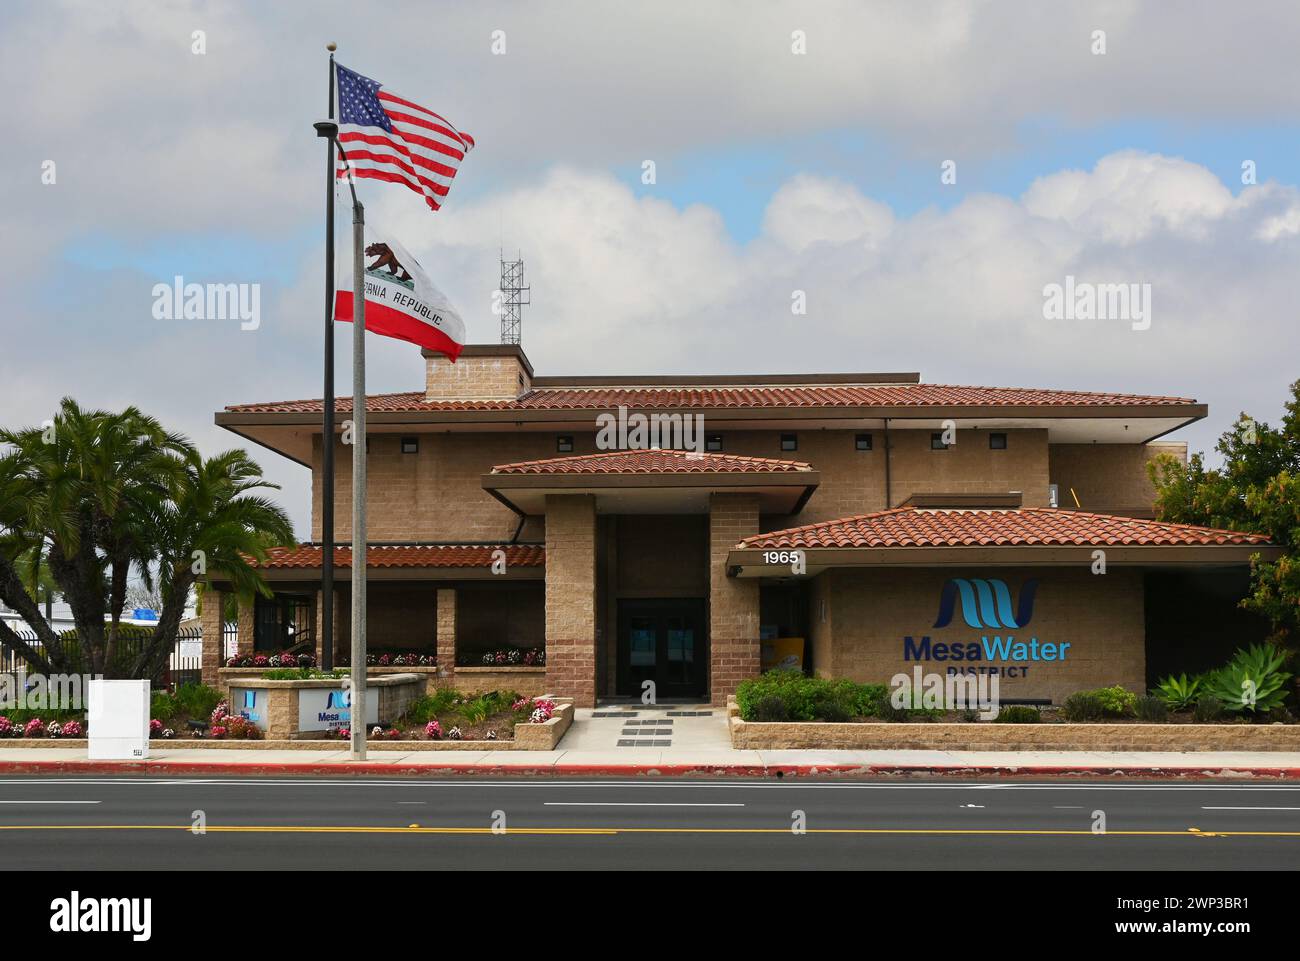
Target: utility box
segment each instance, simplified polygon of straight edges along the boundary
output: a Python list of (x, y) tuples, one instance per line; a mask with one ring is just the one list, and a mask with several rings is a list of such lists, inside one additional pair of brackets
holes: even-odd
[(149, 680), (92, 680), (89, 684), (88, 707), (88, 757), (92, 760), (141, 760), (147, 756), (148, 750), (151, 692)]

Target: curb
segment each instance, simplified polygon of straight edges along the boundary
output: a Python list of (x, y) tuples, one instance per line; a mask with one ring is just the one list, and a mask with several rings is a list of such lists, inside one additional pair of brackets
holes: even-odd
[(697, 776), (770, 778), (912, 776), (945, 777), (1089, 777), (1200, 780), (1239, 778), (1300, 781), (1300, 768), (1220, 767), (1196, 768), (1094, 766), (865, 765), (720, 765), (698, 764), (660, 765), (588, 765), (584, 764), (512, 765), (438, 764), (400, 765), (379, 762), (317, 763), (281, 763), (86, 761), (0, 761), (0, 775), (47, 774), (108, 774), (149, 776), (235, 775), (244, 776), (445, 776), (449, 775), (526, 776), (669, 777)]

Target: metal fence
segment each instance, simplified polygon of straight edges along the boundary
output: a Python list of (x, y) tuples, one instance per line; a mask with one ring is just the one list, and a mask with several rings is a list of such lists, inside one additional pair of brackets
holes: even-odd
[[(173, 691), (180, 684), (200, 682), (202, 663), (202, 631), (200, 627), (185, 627), (178, 631), (175, 644), (159, 682)], [(115, 673), (122, 674), (127, 672), (149, 642), (151, 633), (134, 629), (119, 636), (115, 659)], [(28, 672), (29, 667), (24, 658), (8, 648), (0, 648), (0, 674), (19, 674)], [(65, 635), (62, 639), (65, 652), (77, 673), (81, 673), (82, 653), (77, 639)], [(45, 646), (30, 629), (14, 632), (38, 653), (44, 655)]]

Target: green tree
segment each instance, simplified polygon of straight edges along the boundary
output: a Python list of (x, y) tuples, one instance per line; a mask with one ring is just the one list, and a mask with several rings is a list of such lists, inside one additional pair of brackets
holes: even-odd
[(243, 451), (229, 451), (206, 461), (184, 437), (165, 431), (157, 422), (133, 407), (119, 413), (84, 410), (66, 397), (51, 427), (0, 431), (0, 442), (9, 448), (0, 458), (0, 596), (35, 629), (45, 653), (34, 650), (7, 628), (0, 628), (0, 643), (26, 658), (38, 671), (70, 671), (73, 660), (23, 587), (22, 559), (35, 552), (45, 563), (74, 615), (79, 668), (109, 676), (124, 673), (118, 651), (120, 619), (132, 569), (148, 589), (157, 589), (165, 603), (150, 638), (124, 672), (129, 676), (154, 678), (161, 672), (171, 651), (191, 588), (209, 571), (223, 573), (241, 593), (269, 592), (252, 562), (263, 560), (267, 547), (292, 542), (292, 528), (283, 510), (253, 491), (273, 488)]
[(1185, 464), (1168, 455), (1155, 459), (1147, 468), (1157, 491), (1157, 515), (1162, 520), (1264, 534), (1286, 551), (1277, 561), (1264, 562), (1257, 557), (1252, 563), (1252, 587), (1242, 606), (1269, 618), (1283, 641), (1300, 636), (1300, 380), (1291, 385), (1291, 393), (1280, 426), (1275, 428), (1242, 414), (1238, 421), (1221, 435), (1216, 447), (1224, 463), (1219, 469), (1206, 468), (1202, 453), (1193, 454)]

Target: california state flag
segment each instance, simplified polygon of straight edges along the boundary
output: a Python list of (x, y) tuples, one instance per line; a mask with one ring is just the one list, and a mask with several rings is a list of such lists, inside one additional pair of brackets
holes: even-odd
[[(454, 362), (462, 349), (466, 338), (463, 320), (405, 247), (394, 238), (368, 228), (369, 242), (365, 249), (365, 326), (368, 331), (406, 341), (445, 354)], [(353, 280), (349, 269), (336, 291), (334, 317), (336, 321), (353, 322)]]

